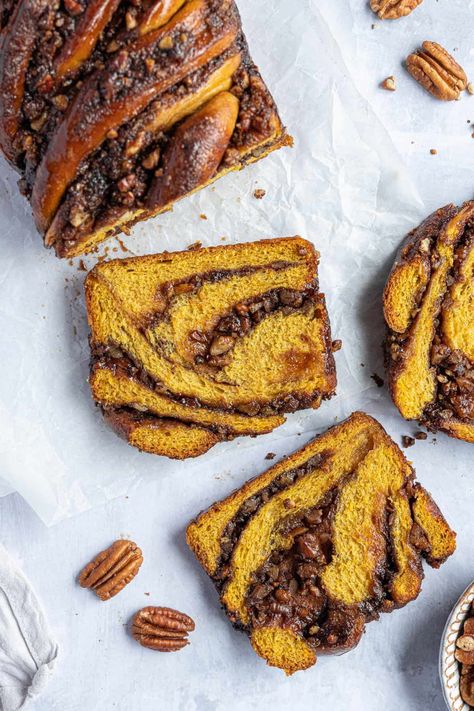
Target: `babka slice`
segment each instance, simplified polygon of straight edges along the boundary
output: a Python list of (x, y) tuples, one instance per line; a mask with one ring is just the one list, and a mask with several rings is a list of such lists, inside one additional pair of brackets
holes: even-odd
[(176, 200), (201, 188), (230, 171), (238, 169), (291, 142), (279, 118), (274, 102), (250, 56), (234, 0), (11, 0), (0, 5), (1, 38), (0, 49), (0, 148), (11, 163), (22, 173), (21, 190), (31, 201), (35, 220), (47, 246), (53, 246), (60, 257), (72, 257), (93, 249), (101, 240), (141, 220), (169, 209)]
[(329, 322), (324, 296), (318, 289), (317, 267), (319, 255), (308, 241), (294, 237), (104, 262), (97, 265), (86, 278), (86, 297), (91, 336), (92, 361), (90, 379), (93, 396), (111, 425), (132, 444), (145, 451), (180, 458), (199, 455), (219, 441), (269, 432), (285, 421), (283, 413), (316, 406), (335, 393), (336, 378)]
[(247, 633), (256, 652), (270, 664), (291, 673), (312, 666), (318, 654), (341, 652), (351, 649), (359, 642), (366, 623), (415, 599), (419, 593), (423, 576), (422, 557), (436, 568), (455, 550), (455, 536), (430, 496), (414, 479), (414, 471), (400, 450), (376, 421), (362, 412), (357, 412), (282, 461), (200, 515), (187, 528), (187, 542), (218, 589), (222, 604), (233, 624)]
[(386, 350), (390, 389), (394, 402), (404, 418), (418, 420), (432, 431), (441, 430), (454, 437), (474, 443), (474, 200), (459, 209), (452, 205), (439, 209), (408, 235), (390, 275), (384, 291), (384, 310), (388, 331)]

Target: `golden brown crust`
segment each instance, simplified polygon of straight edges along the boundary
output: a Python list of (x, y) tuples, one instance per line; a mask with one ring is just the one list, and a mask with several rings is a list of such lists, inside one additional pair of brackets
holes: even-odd
[(198, 455), (220, 441), (244, 434), (256, 435), (268, 432), (284, 422), (283, 413), (307, 407), (315, 408), (335, 392), (336, 378), (329, 321), (323, 296), (318, 291), (317, 270), (318, 256), (311, 244), (297, 237), (120, 260), (98, 264), (85, 279), (86, 301), (91, 334), (92, 357), (90, 384), (94, 399), (101, 406), (108, 421), (127, 441), (143, 450), (176, 458)]
[(104, 410), (104, 418), (116, 433), (131, 445), (144, 452), (180, 460), (197, 457), (203, 454), (224, 438), (206, 428), (171, 419), (156, 417), (146, 417), (124, 410), (119, 409), (110, 411)]
[(13, 163), (15, 159), (14, 141), (19, 129), (21, 117), (21, 108), (24, 97), (25, 83), (25, 76), (34, 48), (38, 22), (48, 4), (47, 0), (19, 0), (10, 18), (8, 32), (4, 31), (1, 44), (0, 59), (0, 146), (7, 159)]
[(460, 209), (449, 205), (435, 212), (407, 237), (387, 282), (384, 293), (384, 313), (388, 329), (386, 351), (389, 386), (395, 404), (406, 419), (418, 419), (433, 430), (442, 430), (450, 435), (470, 442), (474, 441), (474, 313), (472, 308), (474, 249), (473, 231), (474, 217), (474, 202), (468, 202)]
[(198, 516), (187, 528), (187, 542), (217, 587), (222, 604), (233, 624), (247, 632), (255, 649), (270, 665), (282, 668), (288, 674), (313, 665), (319, 653), (335, 653), (349, 650), (359, 642), (366, 622), (409, 602), (419, 594), (423, 573), (421, 564), (422, 556), (435, 568), (455, 550), (455, 535), (427, 492), (413, 481), (414, 472), (400, 450), (376, 421), (363, 413), (354, 413), (348, 420), (334, 427)]
[(221, 162), (235, 128), (239, 110), (239, 101), (231, 92), (221, 92), (207, 103), (197, 112), (184, 121), (176, 131), (163, 157), (162, 173), (153, 181), (148, 197), (149, 203), (152, 207), (159, 208), (166, 206), (185, 194), (208, 182), (216, 172)]
[(2, 14), (2, 21), (8, 20), (0, 50), (0, 145), (5, 154), (24, 174), (20, 189), (30, 198), (38, 228), (45, 236), (45, 245), (54, 247), (59, 256), (72, 257), (90, 250), (108, 236), (170, 208), (176, 200), (290, 142), (271, 97), (249, 55), (234, 0), (122, 0), (72, 0), (59, 6), (39, 0), (20, 0), (12, 12)]
[[(169, 24), (137, 40), (116, 56), (111, 64), (91, 76), (81, 87), (62, 123), (49, 142), (48, 147), (36, 174), (32, 195), (32, 207), (39, 230), (43, 232), (48, 228), (60, 203), (62, 196), (77, 174), (80, 163), (103, 143), (109, 132), (115, 130), (141, 112), (158, 93), (168, 89), (230, 47), (236, 38), (238, 27), (235, 14), (229, 14), (227, 24), (217, 36), (201, 29), (208, 9), (205, 0), (191, 0)], [(161, 71), (156, 70), (148, 78), (133, 82), (129, 91), (123, 92), (123, 81), (115, 87), (112, 82), (115, 75), (129, 71), (128, 65), (140, 57), (142, 64), (150, 54), (152, 58), (166, 37), (193, 35), (193, 53), (188, 62), (165, 62)], [(103, 86), (110, 84), (110, 100), (103, 101)]]

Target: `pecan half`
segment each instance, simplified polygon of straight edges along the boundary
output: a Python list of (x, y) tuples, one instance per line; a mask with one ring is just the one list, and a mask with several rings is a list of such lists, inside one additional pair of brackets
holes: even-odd
[(463, 651), (470, 652), (474, 651), (474, 635), (465, 633), (459, 637), (456, 642), (456, 646)]
[(406, 64), (408, 72), (428, 91), (438, 99), (446, 101), (458, 100), (460, 92), (467, 88), (467, 78), (463, 69), (445, 49), (435, 42), (424, 41), (421, 49), (407, 57)]
[(81, 572), (79, 576), (79, 582), (82, 587), (92, 589), (101, 600), (107, 600), (116, 595), (135, 577), (143, 561), (142, 552), (133, 541), (125, 540), (117, 540), (107, 549), (99, 553)]
[(409, 14), (424, 0), (371, 0), (370, 5), (372, 10), (382, 19), (396, 19)]
[(159, 651), (166, 652), (177, 651), (188, 644), (188, 633), (195, 629), (195, 623), (188, 615), (166, 607), (160, 607), (148, 606), (138, 611), (132, 621), (131, 633), (135, 640), (145, 647)]
[(474, 666), (474, 651), (467, 651), (457, 648), (455, 651), (455, 656), (456, 660), (462, 664)]

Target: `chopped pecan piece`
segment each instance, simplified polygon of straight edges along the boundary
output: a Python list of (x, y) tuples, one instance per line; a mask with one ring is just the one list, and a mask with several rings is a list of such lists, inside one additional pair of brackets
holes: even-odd
[(72, 16), (78, 15), (84, 12), (84, 8), (80, 3), (75, 0), (64, 0), (64, 4), (66, 8), (66, 9)]
[(133, 618), (131, 630), (133, 636), (142, 646), (159, 651), (165, 652), (176, 651), (189, 644), (188, 633), (195, 629), (195, 623), (187, 614), (165, 607), (148, 606), (138, 611)]
[(116, 595), (135, 577), (143, 561), (142, 552), (133, 541), (125, 540), (117, 540), (107, 549), (99, 553), (81, 572), (79, 576), (79, 582), (82, 587), (93, 589), (101, 600), (107, 600)]
[(474, 635), (465, 633), (459, 637), (456, 642), (456, 646), (463, 651), (470, 652), (474, 651)]
[(388, 91), (396, 91), (396, 84), (395, 77), (393, 76), (389, 76), (381, 82), (380, 87)]
[(407, 70), (421, 85), (435, 97), (444, 101), (458, 100), (461, 91), (465, 90), (468, 82), (464, 70), (444, 48), (435, 42), (425, 41), (420, 50), (409, 55), (406, 61)]
[(424, 0), (371, 0), (370, 5), (372, 10), (382, 19), (396, 19), (409, 14)]

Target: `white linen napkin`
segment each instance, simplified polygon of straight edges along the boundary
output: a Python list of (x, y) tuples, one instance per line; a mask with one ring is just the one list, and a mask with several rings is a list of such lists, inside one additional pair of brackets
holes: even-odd
[(28, 581), (4, 547), (0, 545), (0, 711), (15, 711), (26, 707), (28, 700), (36, 697), (42, 691), (54, 669), (58, 653), (58, 646), (50, 631), (40, 604)]

